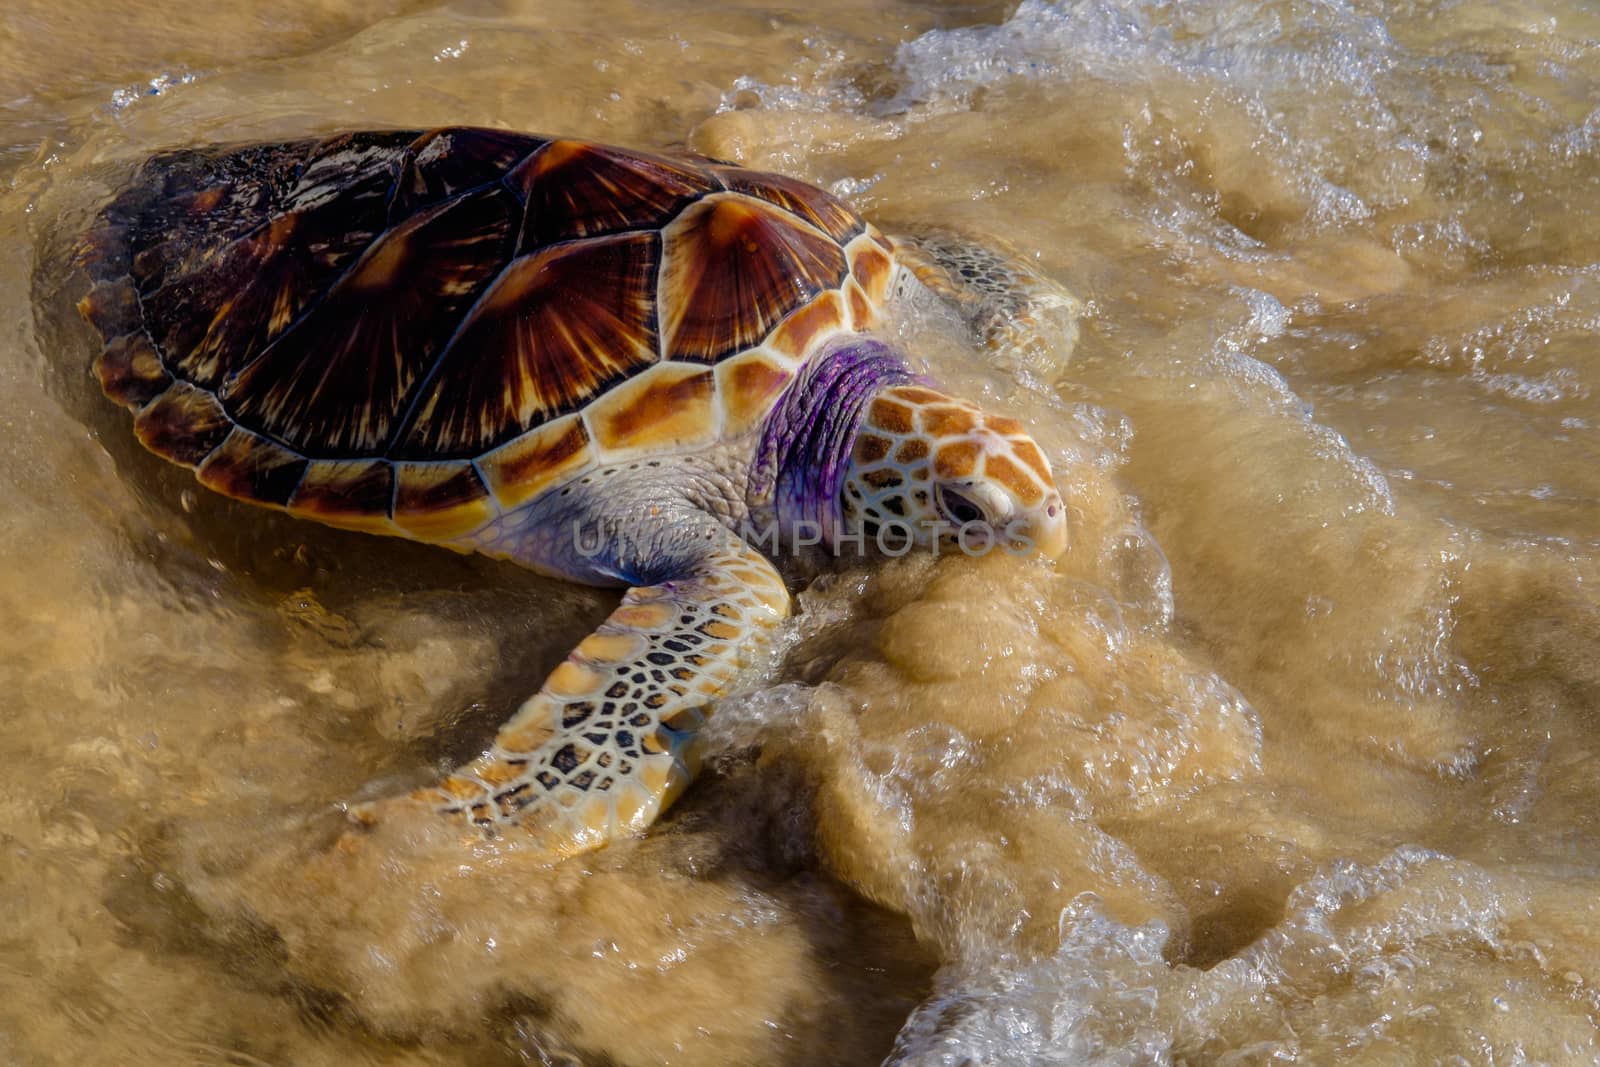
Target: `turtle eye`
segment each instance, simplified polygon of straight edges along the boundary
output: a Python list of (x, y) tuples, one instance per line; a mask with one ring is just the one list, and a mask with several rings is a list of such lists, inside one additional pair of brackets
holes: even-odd
[(960, 525), (986, 521), (986, 517), (981, 507), (963, 495), (951, 489), (941, 486), (938, 491), (940, 508), (946, 517), (955, 524)]

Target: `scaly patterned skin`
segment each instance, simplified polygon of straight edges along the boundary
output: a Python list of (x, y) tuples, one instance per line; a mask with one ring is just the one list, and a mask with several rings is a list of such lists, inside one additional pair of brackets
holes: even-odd
[(988, 415), (975, 405), (920, 385), (889, 387), (874, 398), (855, 437), (850, 468), (839, 502), (845, 525), (877, 539), (890, 527), (920, 548), (940, 545), (974, 553), (1001, 546), (1021, 551), (1036, 549), (1052, 559), (1065, 549), (1067, 531), (1063, 503), (1043, 453), (1015, 419)]
[[(603, 625), (582, 642), (500, 730), (490, 751), (431, 788), (418, 791), (409, 799), (448, 814), (462, 816), (491, 835), (514, 829), (534, 836), (557, 856), (576, 854), (648, 825), (682, 792), (699, 768), (694, 743), (706, 709), (727, 686), (745, 660), (769, 642), (772, 629), (789, 611), (789, 593), (770, 563), (724, 529), (690, 572), (655, 585), (633, 588)], [(357, 819), (375, 818), (380, 804), (357, 810)]]
[(854, 336), (818, 355), (760, 430), (759, 440), (588, 475), (605, 493), (552, 490), (465, 546), (583, 582), (632, 585), (619, 608), (581, 644), (501, 730), (490, 750), (434, 787), (356, 810), (358, 820), (370, 823), (419, 804), (491, 835), (529, 834), (556, 858), (576, 854), (647, 826), (678, 796), (697, 770), (696, 736), (706, 713), (746, 664), (765, 647), (790, 608), (789, 592), (771, 563), (744, 538), (791, 550), (809, 527), (837, 547), (849, 541), (867, 550), (890, 520), (923, 547), (939, 540), (971, 552), (996, 546), (1057, 556), (1065, 547), (1066, 516), (1043, 455), (1018, 424), (922, 385), (893, 351), (878, 342)]

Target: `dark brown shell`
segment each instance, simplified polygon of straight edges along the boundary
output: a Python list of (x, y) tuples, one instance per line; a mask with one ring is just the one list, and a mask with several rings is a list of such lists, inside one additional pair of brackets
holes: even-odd
[(80, 307), (106, 340), (95, 367), (107, 394), (136, 411), (136, 433), (151, 450), (197, 469), (202, 481), (223, 493), (343, 525), (436, 539), (456, 536), (585, 466), (627, 454), (687, 446), (751, 428), (823, 336), (870, 323), (888, 288), (891, 248), (845, 204), (802, 182), (698, 159), (484, 129), (352, 133), (321, 141), (178, 151), (151, 158), (82, 239), (82, 259), (94, 283)]

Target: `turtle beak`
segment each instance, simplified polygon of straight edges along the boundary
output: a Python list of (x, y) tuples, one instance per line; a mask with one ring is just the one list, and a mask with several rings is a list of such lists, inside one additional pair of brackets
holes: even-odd
[(1029, 513), (1024, 534), (1032, 543), (1032, 551), (1052, 561), (1062, 555), (1068, 544), (1068, 531), (1065, 506), (1059, 493), (1052, 489), (1041, 503)]

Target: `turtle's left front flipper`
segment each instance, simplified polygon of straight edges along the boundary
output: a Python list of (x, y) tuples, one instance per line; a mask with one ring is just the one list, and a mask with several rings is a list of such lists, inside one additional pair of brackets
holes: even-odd
[(555, 855), (573, 855), (648, 826), (681, 792), (699, 768), (695, 740), (710, 705), (770, 638), (775, 625), (789, 613), (790, 598), (781, 578), (765, 558), (730, 534), (722, 547), (708, 552), (677, 576), (654, 585), (633, 588), (598, 630), (582, 642), (499, 731), (491, 750), (434, 786), (400, 799), (367, 805), (354, 813), (358, 821), (371, 822), (424, 806), (490, 835), (530, 832)]

